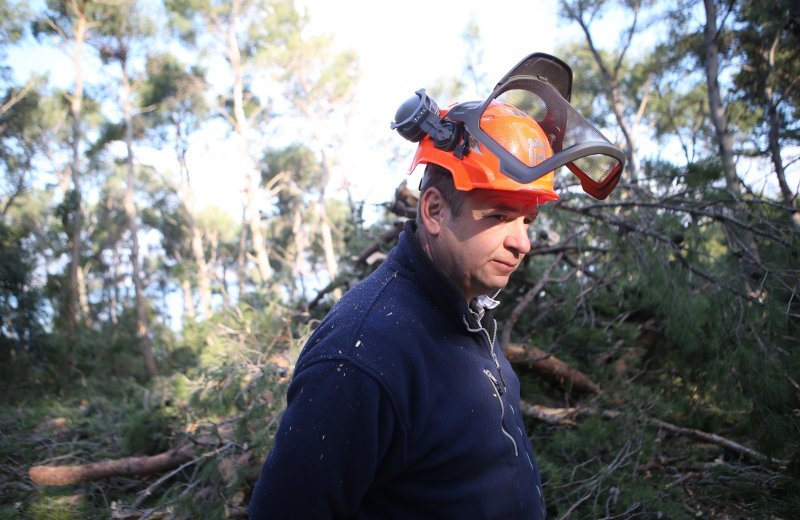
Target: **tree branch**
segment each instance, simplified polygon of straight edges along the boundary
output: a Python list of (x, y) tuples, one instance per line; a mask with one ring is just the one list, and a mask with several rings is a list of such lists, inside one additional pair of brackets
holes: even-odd
[[(538, 293), (542, 291), (545, 286), (554, 281), (550, 279), (550, 275), (554, 268), (560, 264), (565, 253), (559, 253), (557, 256), (544, 271), (541, 275), (537, 283), (527, 291), (514, 308), (506, 322), (502, 332), (500, 342), (501, 348), (505, 349), (509, 344), (511, 331), (525, 309), (534, 299)], [(574, 268), (567, 277), (575, 273)]]
[(511, 344), (505, 352), (506, 357), (512, 364), (521, 365), (542, 374), (547, 378), (555, 381), (565, 388), (575, 390), (576, 392), (596, 394), (601, 392), (601, 388), (586, 375), (580, 371), (571, 367), (551, 354), (534, 347), (528, 347), (518, 344)]
[(28, 92), (32, 87), (35, 82), (34, 78), (31, 78), (23, 87), (11, 96), (7, 102), (0, 106), (0, 117), (11, 108), (22, 99), (23, 99)]
[[(679, 426), (653, 417), (643, 416), (643, 420), (671, 433), (714, 444), (753, 462), (764, 465), (773, 466), (783, 470), (787, 468), (790, 461), (783, 459), (772, 458), (725, 437), (716, 434)], [(549, 424), (563, 426), (574, 425), (577, 418), (584, 415), (598, 415), (597, 409), (576, 407), (552, 408), (530, 404), (522, 401), (521, 408), (523, 415)], [(616, 419), (622, 414), (612, 410), (606, 410), (599, 413), (604, 419)]]

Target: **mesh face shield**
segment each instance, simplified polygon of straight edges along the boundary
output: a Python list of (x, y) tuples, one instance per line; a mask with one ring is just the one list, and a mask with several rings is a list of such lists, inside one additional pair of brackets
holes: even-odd
[[(563, 96), (547, 81), (534, 76), (512, 76), (500, 84), (488, 99), (481, 103), (466, 103), (453, 107), (447, 115), (452, 119), (463, 123), (467, 132), (499, 157), (501, 172), (521, 183), (531, 182), (564, 165), (578, 177), (585, 192), (598, 199), (605, 199), (618, 182), (624, 165), (624, 153), (614, 146), (589, 122), (569, 104)], [(493, 101), (500, 102), (513, 106), (536, 120), (548, 136), (554, 153), (552, 157), (535, 166), (528, 166), (515, 157), (501, 135), (494, 135), (490, 128), (481, 123), (482, 116)]]

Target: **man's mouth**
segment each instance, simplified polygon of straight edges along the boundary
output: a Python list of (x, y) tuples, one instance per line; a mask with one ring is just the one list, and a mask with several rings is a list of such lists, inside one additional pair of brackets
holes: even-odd
[(516, 269), (518, 264), (515, 262), (509, 262), (495, 259), (494, 262), (501, 270), (505, 271), (512, 272)]

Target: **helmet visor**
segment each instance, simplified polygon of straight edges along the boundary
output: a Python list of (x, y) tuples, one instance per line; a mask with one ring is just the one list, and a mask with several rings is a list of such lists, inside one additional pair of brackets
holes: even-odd
[[(624, 154), (567, 102), (555, 88), (545, 81), (531, 76), (516, 76), (508, 79), (497, 87), (490, 97), (479, 105), (468, 103), (450, 110), (449, 117), (463, 121), (468, 132), (500, 158), (500, 171), (520, 183), (532, 182), (549, 172), (566, 165), (571, 172), (579, 178), (584, 191), (598, 199), (605, 199), (618, 182), (624, 163)], [(483, 116), (492, 104), (498, 102), (512, 106), (536, 120), (549, 139), (554, 156), (536, 165), (526, 164), (515, 156), (507, 138), (493, 129), (497, 126), (489, 125)]]

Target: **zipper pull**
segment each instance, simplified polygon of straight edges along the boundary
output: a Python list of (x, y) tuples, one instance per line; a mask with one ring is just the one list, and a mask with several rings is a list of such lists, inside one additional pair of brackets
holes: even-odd
[(500, 396), (504, 395), (505, 389), (488, 369), (484, 369), (483, 371), (485, 375), (489, 378), (496, 390)]

